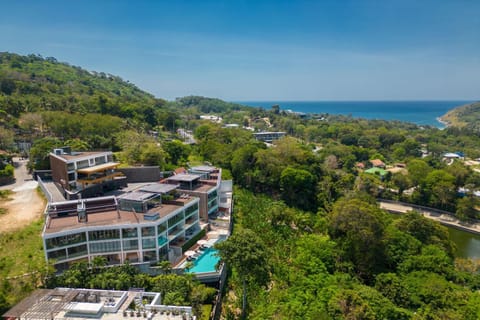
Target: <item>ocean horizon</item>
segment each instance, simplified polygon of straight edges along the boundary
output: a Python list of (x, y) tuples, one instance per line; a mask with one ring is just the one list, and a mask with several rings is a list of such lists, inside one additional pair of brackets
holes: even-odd
[(454, 108), (473, 102), (468, 100), (442, 101), (356, 101), (275, 101), (235, 101), (238, 103), (253, 107), (261, 107), (269, 110), (273, 105), (279, 105), (281, 110), (290, 110), (296, 112), (324, 114), (330, 114), (350, 116), (357, 118), (375, 119), (384, 120), (396, 120), (406, 122), (414, 123), (418, 125), (428, 125), (442, 128), (446, 126), (437, 119)]

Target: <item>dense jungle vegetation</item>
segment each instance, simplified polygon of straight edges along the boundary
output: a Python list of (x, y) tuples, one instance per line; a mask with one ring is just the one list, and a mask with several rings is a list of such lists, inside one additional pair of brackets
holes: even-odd
[[(394, 121), (370, 120), (324, 114), (303, 116), (283, 111), (278, 105), (268, 109), (250, 108), (216, 99), (191, 96), (169, 101), (156, 98), (115, 76), (88, 71), (36, 55), (22, 56), (2, 52), (0, 62), (0, 149), (17, 152), (15, 142), (28, 141), (33, 143), (30, 153), (31, 169), (46, 169), (49, 165), (47, 155), (55, 146), (70, 145), (74, 150), (111, 149), (124, 165), (158, 165), (163, 171), (197, 161), (207, 161), (223, 168), (226, 175), (232, 175), (235, 185), (235, 229), (232, 237), (218, 246), (221, 255), (231, 268), (228, 292), (225, 296), (224, 317), (229, 320), (245, 316), (252, 319), (480, 319), (479, 262), (455, 258), (455, 249), (443, 227), (414, 213), (394, 217), (379, 209), (375, 199), (384, 198), (414, 203), (450, 211), (463, 221), (478, 219), (478, 199), (473, 192), (480, 189), (479, 164), (459, 160), (445, 161), (442, 156), (445, 152), (460, 152), (470, 159), (480, 158), (480, 135), (469, 126), (442, 129)], [(167, 273), (154, 279), (137, 273), (129, 266), (104, 269), (101, 263), (92, 266), (80, 265), (58, 278), (44, 280), (49, 271), (42, 264), (43, 251), (40, 243), (35, 243), (35, 250), (27, 252), (39, 263), (28, 266), (34, 280), (6, 279), (17, 275), (11, 258), (0, 258), (1, 281), (0, 304), (5, 310), (38, 285), (56, 285), (124, 288), (131, 285), (165, 291), (173, 303), (198, 303), (211, 300), (211, 292), (188, 278), (177, 278)], [(251, 132), (241, 126), (256, 130), (283, 131), (288, 135), (270, 146), (255, 140)], [(39, 234), (41, 221), (26, 233), (0, 235), (1, 247)], [(374, 158), (386, 163), (388, 171), (382, 175), (366, 173)], [(184, 145), (177, 128), (192, 130), (197, 144)], [(202, 114), (214, 114), (222, 117), (222, 124), (200, 119)], [(241, 128), (223, 128), (225, 123), (237, 123)]]

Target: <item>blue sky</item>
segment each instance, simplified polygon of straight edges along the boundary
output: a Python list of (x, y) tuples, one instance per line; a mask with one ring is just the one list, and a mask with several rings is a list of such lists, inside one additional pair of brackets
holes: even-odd
[(143, 1), (22, 1), (0, 0), (0, 50), (25, 54), (32, 53), (55, 57), (59, 60), (88, 69), (118, 75), (160, 98), (172, 99), (191, 94), (222, 98), (229, 101), (280, 100), (478, 100), (480, 95), (480, 1), (379, 0), (331, 1)]

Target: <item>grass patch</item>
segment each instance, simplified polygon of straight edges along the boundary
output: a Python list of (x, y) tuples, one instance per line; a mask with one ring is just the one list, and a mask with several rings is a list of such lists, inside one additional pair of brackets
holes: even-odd
[(39, 271), (45, 270), (46, 263), (43, 251), (43, 244), (41, 236), (43, 225), (43, 218), (33, 222), (21, 229), (16, 231), (0, 233), (0, 296), (6, 297), (4, 303), (0, 303), (0, 314), (6, 311), (11, 307), (30, 294), (39, 284)]
[(43, 249), (43, 244), (41, 236), (43, 225), (43, 219), (39, 219), (26, 226), (22, 229), (3, 233), (0, 234), (0, 278), (13, 277), (44, 268), (46, 264)]
[[(0, 203), (3, 202), (11, 200), (10, 196), (14, 193), (10, 190), (0, 190)], [(0, 207), (0, 215), (4, 215), (4, 214), (8, 213), (8, 210)]]
[(2, 201), (6, 201), (10, 199), (10, 196), (14, 193), (10, 190), (0, 190), (0, 200)]
[(210, 315), (212, 311), (213, 306), (210, 304), (204, 304), (203, 306), (202, 304), (202, 309), (201, 316), (200, 320), (208, 320), (210, 319)]
[(43, 201), (45, 204), (47, 201), (47, 199), (43, 191), (40, 187), (39, 185), (36, 189), (36, 192)]

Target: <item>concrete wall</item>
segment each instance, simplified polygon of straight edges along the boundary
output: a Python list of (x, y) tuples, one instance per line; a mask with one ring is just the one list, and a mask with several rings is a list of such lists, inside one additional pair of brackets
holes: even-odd
[(158, 166), (146, 166), (144, 167), (140, 167), (118, 168), (116, 171), (122, 172), (127, 178), (127, 183), (151, 182), (158, 182), (161, 178), (161, 174), (160, 170)]
[(55, 157), (50, 155), (50, 164), (52, 172), (52, 178), (54, 182), (62, 184), (62, 180), (64, 182), (67, 187), (69, 182), (68, 180), (67, 163)]
[(52, 176), (52, 171), (50, 170), (35, 170), (33, 173), (33, 178), (34, 180), (38, 180), (39, 176), (43, 181), (53, 181)]

